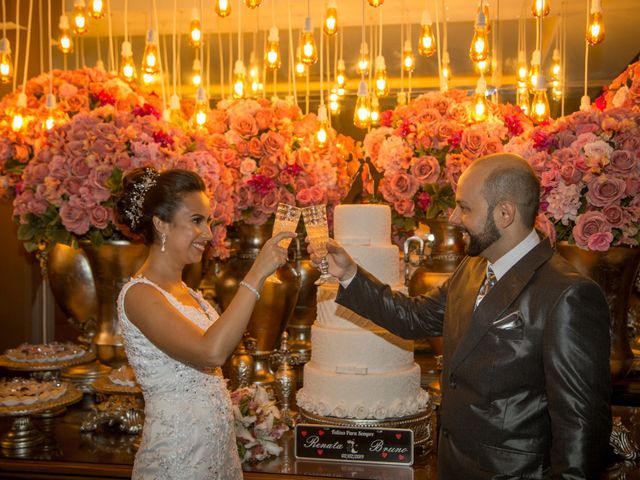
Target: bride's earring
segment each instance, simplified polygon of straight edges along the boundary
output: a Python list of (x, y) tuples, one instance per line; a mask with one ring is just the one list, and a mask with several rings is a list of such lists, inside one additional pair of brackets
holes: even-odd
[(165, 252), (165, 248), (166, 240), (167, 236), (166, 233), (162, 233), (161, 236), (161, 252)]

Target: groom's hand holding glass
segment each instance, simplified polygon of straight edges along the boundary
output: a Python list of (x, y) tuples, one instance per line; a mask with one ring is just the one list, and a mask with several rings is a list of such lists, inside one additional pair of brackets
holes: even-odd
[(341, 282), (351, 280), (355, 275), (357, 270), (357, 266), (355, 262), (341, 245), (333, 239), (329, 238), (324, 247), (319, 249), (318, 246), (311, 242), (307, 236), (307, 249), (309, 253), (312, 264), (319, 269), (323, 259), (326, 260), (329, 274)]

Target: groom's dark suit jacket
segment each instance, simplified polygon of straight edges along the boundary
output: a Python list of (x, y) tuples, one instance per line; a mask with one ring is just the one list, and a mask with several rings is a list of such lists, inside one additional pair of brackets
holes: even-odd
[(443, 335), (444, 351), (438, 456), (439, 479), (482, 479), (531, 478), (596, 479), (602, 471), (611, 428), (609, 355), (610, 349), (609, 310), (601, 289), (592, 281), (582, 276), (553, 250), (547, 240), (543, 240), (504, 275), (474, 310), (477, 293), (485, 278), (486, 260), (479, 257), (466, 257), (459, 267), (443, 285), (420, 297), (410, 298), (391, 290), (361, 268), (346, 289), (339, 288), (338, 302), (402, 337), (409, 338)]

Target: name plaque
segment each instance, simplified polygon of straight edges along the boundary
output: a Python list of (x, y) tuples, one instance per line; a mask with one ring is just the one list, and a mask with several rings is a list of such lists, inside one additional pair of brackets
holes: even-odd
[(378, 463), (404, 465), (413, 465), (414, 433), (411, 429), (398, 429), (367, 427), (350, 427), (310, 424), (298, 424), (295, 428), (295, 458), (329, 461)]

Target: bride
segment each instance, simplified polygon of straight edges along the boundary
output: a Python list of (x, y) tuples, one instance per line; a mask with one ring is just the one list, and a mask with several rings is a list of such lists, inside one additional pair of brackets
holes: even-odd
[(286, 250), (278, 246), (278, 241), (295, 235), (282, 233), (267, 241), (245, 277), (229, 307), (219, 316), (199, 293), (187, 287), (180, 278), (185, 265), (200, 261), (207, 244), (211, 239), (210, 219), (211, 208), (202, 179), (193, 172), (175, 169), (159, 173), (149, 167), (133, 170), (123, 180), (123, 192), (117, 203), (117, 214), (121, 223), (143, 237), (150, 247), (148, 255), (140, 270), (123, 286), (118, 299), (118, 314), (126, 352), (143, 392), (145, 403), (145, 420), (141, 443), (134, 462), (132, 479), (242, 479), (242, 471), (236, 448), (231, 402), (219, 368), (238, 344), (248, 323), (265, 279), (286, 261)]

